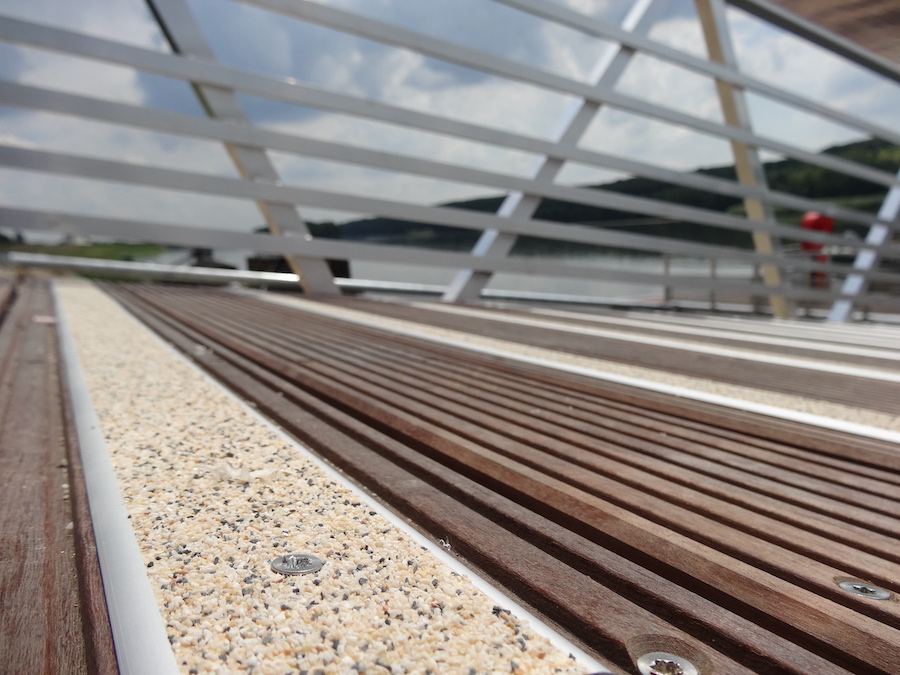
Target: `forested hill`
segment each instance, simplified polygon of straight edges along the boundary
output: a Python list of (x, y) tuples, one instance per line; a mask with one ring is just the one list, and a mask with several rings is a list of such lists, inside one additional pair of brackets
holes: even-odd
[[(767, 178), (771, 189), (807, 197), (839, 201), (856, 208), (875, 211), (884, 191), (881, 186), (789, 159), (765, 164)], [(543, 201), (535, 214), (535, 218), (561, 222), (599, 224), (603, 221), (615, 221), (617, 226), (628, 227), (629, 231), (725, 244), (751, 246), (749, 235), (695, 224), (672, 222), (650, 222), (642, 215), (548, 199)], [(478, 235), (475, 231), (385, 218), (373, 218), (346, 223), (336, 227), (323, 223), (313, 229), (323, 236), (339, 236), (344, 239), (382, 241), (387, 243), (459, 249), (470, 248)], [(699, 207), (710, 210), (740, 212), (743, 207), (739, 199), (695, 190), (645, 178), (632, 178), (589, 187), (641, 197)], [(900, 147), (878, 140), (867, 140), (827, 149), (822, 153), (842, 157), (892, 173), (900, 166)], [(444, 204), (449, 207), (495, 213), (505, 197), (494, 197)], [(734, 180), (733, 166), (700, 169), (696, 173)], [(797, 222), (801, 214), (780, 212), (780, 218), (786, 222)], [(536, 243), (523, 238), (520, 248), (533, 249)], [(620, 222), (634, 220), (633, 224)]]

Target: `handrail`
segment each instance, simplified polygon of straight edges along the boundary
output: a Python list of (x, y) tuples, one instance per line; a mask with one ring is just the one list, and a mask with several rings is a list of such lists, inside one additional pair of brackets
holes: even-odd
[[(223, 65), (206, 46), (189, 55), (145, 48), (0, 15), (0, 41), (53, 53), (62, 59), (73, 56), (188, 82), (198, 91), (210, 87), (398, 127), (542, 157), (550, 169), (519, 174), (396, 150), (372, 150), (341, 139), (327, 140), (253, 126), (248, 119), (211, 119), (55, 90), (25, 82), (0, 80), (0, 104), (29, 111), (44, 112), (181, 137), (223, 143), (267, 162), (270, 151), (482, 188), (500, 194), (518, 194), (535, 206), (544, 199), (755, 235), (759, 251), (733, 246), (531, 217), (535, 208), (493, 214), (448, 206), (429, 206), (393, 198), (365, 196), (350, 188), (313, 189), (276, 180), (218, 176), (173, 167), (145, 165), (11, 143), (0, 144), (0, 165), (6, 169), (188, 193), (277, 205), (288, 210), (310, 208), (367, 214), (416, 223), (493, 232), (505, 238), (504, 251), (462, 253), (319, 238), (263, 235), (79, 214), (65, 210), (31, 210), (0, 206), (2, 227), (98, 235), (204, 247), (239, 248), (292, 256), (317, 266), (327, 258), (371, 260), (475, 270), (482, 275), (505, 272), (588, 279), (613, 279), (648, 285), (713, 291), (731, 290), (807, 303), (897, 304), (892, 296), (865, 288), (869, 282), (897, 285), (900, 277), (889, 262), (900, 258), (900, 245), (894, 235), (900, 228), (890, 209), (875, 215), (855, 208), (699, 173), (688, 173), (578, 145), (578, 138), (537, 137), (456, 119), (440, 112), (426, 112)], [(790, 143), (759, 136), (748, 123), (725, 124), (622, 93), (614, 88), (617, 74), (600, 81), (599, 86), (366, 16), (305, 0), (238, 0), (244, 4), (473, 69), (507, 81), (585, 101), (578, 122), (579, 136), (601, 106), (673, 125), (757, 151), (763, 150), (893, 190), (900, 190), (900, 175), (829, 154), (816, 154)], [(714, 63), (646, 38), (656, 7), (640, 20), (630, 18), (620, 27), (559, 5), (531, 0), (489, 0), (583, 34), (618, 43), (617, 70), (635, 54), (644, 54), (732, 87), (757, 94), (900, 145), (900, 133), (742, 73), (734, 62)], [(507, 257), (508, 245), (522, 236), (665, 255), (684, 255), (708, 260), (712, 266), (732, 260), (779, 271), (782, 278), (727, 280), (591, 268), (552, 261)], [(608, 189), (566, 186), (556, 182), (556, 173), (566, 162), (623, 172), (637, 177), (763, 205), (766, 215), (751, 217)], [(852, 238), (802, 230), (784, 221), (775, 208), (798, 212), (817, 210), (845, 224), (875, 228), (885, 236)], [(817, 243), (859, 253), (856, 266), (809, 256), (795, 257), (760, 244), (761, 237)], [(804, 273), (862, 280), (850, 290), (804, 288), (796, 279)], [(813, 37), (802, 25), (796, 32), (845, 56), (840, 38), (823, 33)], [(182, 0), (155, 0), (175, 19), (190, 9)], [(197, 24), (190, 34), (199, 45), (206, 40)], [(765, 15), (767, 3), (732, 1), (733, 6), (760, 5)], [(713, 30), (728, 38), (724, 18)], [(709, 0), (723, 18), (722, 0)]]
[[(39, 171), (176, 190), (187, 190), (221, 196), (309, 205), (326, 209), (346, 209), (404, 220), (480, 230), (486, 226), (523, 235), (641, 250), (730, 257), (760, 260), (740, 250), (711, 244), (699, 244), (661, 237), (650, 237), (537, 219), (501, 218), (494, 215), (447, 207), (431, 207), (335, 192), (257, 182), (179, 170), (137, 165), (64, 153), (43, 151), (0, 144), (0, 166)], [(684, 207), (648, 199), (637, 198), (597, 190), (607, 200), (597, 204), (669, 218), (679, 218), (739, 231), (752, 232), (758, 226), (746, 219), (697, 208)], [(859, 249), (868, 247), (865, 242), (848, 240), (840, 236), (774, 224), (767, 231), (790, 239), (847, 246)], [(886, 244), (879, 246), (880, 254), (887, 256), (900, 256), (900, 244)], [(778, 258), (765, 258), (769, 262), (776, 262)]]
[[(245, 93), (306, 106), (349, 113), (402, 124), (410, 123), (415, 119), (419, 128), (444, 133), (455, 125), (444, 119), (419, 113), (399, 114), (404, 109), (357, 98), (337, 95), (291, 81), (267, 77), (211, 63), (175, 56), (9, 18), (0, 15), (0, 40), (112, 62), (159, 74), (205, 84), (225, 86)], [(811, 152), (780, 142), (672, 110), (608, 90), (600, 90), (566, 78), (555, 78), (552, 85), (561, 93), (577, 95), (644, 116), (659, 119), (704, 133), (770, 150), (816, 166), (837, 171), (889, 187), (900, 183), (893, 175), (853, 162)], [(506, 146), (500, 139), (516, 137), (505, 132), (484, 129), (475, 140)], [(507, 146), (528, 151), (530, 143), (517, 140), (515, 145)], [(551, 144), (542, 145), (552, 155), (556, 146)], [(577, 161), (586, 160), (589, 154), (570, 157)], [(509, 75), (513, 77), (518, 69), (511, 69)]]
[[(727, 279), (609, 269), (564, 263), (549, 259), (523, 257), (477, 258), (468, 253), (375, 244), (319, 238), (309, 240), (299, 237), (237, 232), (179, 224), (167, 224), (65, 213), (0, 207), (0, 223), (18, 230), (52, 232), (72, 236), (89, 235), (108, 237), (112, 236), (145, 242), (191, 247), (209, 247), (229, 250), (250, 250), (269, 255), (298, 254), (325, 259), (351, 259), (433, 267), (458, 268), (470, 267), (497, 272), (565, 277), (575, 279), (606, 280), (707, 291), (737, 291), (755, 295), (765, 295), (767, 286), (759, 283)], [(797, 300), (827, 302), (837, 299), (840, 294), (835, 291), (797, 287), (784, 289), (785, 296)], [(781, 258), (781, 263), (797, 270), (818, 270), (820, 265), (806, 261)], [(900, 308), (900, 299), (889, 295), (870, 293), (865, 297)], [(900, 283), (900, 275), (881, 272), (878, 278), (893, 283)]]
[(900, 68), (896, 63), (875, 54), (846, 39), (834, 34), (813, 23), (770, 2), (763, 0), (727, 0), (730, 4), (825, 48), (887, 78), (900, 82)]
[[(601, 38), (611, 40), (697, 73), (711, 76), (754, 92), (785, 101), (797, 108), (820, 115), (830, 120), (847, 124), (892, 142), (900, 142), (900, 134), (852, 115), (822, 105), (781, 88), (766, 83), (742, 73), (678, 50), (645, 37), (633, 34), (609, 23), (586, 15), (561, 5), (535, 0), (492, 0), (530, 14), (557, 22), (571, 29)], [(865, 67), (900, 81), (900, 68), (858, 47), (841, 52), (851, 43), (823, 30), (810, 30), (811, 24), (760, 0), (727, 0), (729, 4), (762, 18), (779, 16), (779, 21), (769, 21), (779, 26), (797, 28), (803, 25), (803, 33), (796, 29), (791, 31), (827, 48), (838, 47), (832, 50)], [(256, 0), (241, 0), (245, 2), (256, 2)]]
[[(181, 113), (152, 109), (8, 82), (0, 79), (0, 100), (11, 106), (76, 115), (87, 118), (167, 133), (295, 153), (301, 155), (466, 183), (486, 185), (503, 190), (521, 190), (527, 181), (512, 175), (444, 163), (381, 150), (371, 150), (337, 142), (328, 142), (226, 121), (207, 119)], [(802, 211), (819, 210), (824, 214), (851, 223), (866, 225), (878, 223), (893, 229), (900, 228), (897, 223), (881, 220), (868, 213), (772, 190), (743, 186), (735, 182), (695, 173), (685, 173), (592, 152), (597, 159), (594, 163), (609, 168), (624, 170), (639, 176), (740, 198), (752, 197), (771, 204)], [(527, 183), (529, 192), (538, 196), (555, 198), (576, 203), (597, 204), (597, 190)]]
[[(337, 9), (308, 0), (238, 0), (243, 3), (382, 43), (405, 48), (418, 53), (507, 78), (619, 106), (626, 110), (635, 103), (631, 96), (615, 97), (610, 91), (523, 65), (413, 31), (396, 27), (358, 14)], [(560, 5), (532, 0), (494, 0), (532, 14), (553, 20), (567, 27), (623, 44), (632, 49), (655, 56), (693, 71), (773, 97), (782, 99), (797, 107), (858, 128), (895, 143), (900, 143), (900, 134), (858, 118), (823, 106), (725, 67), (695, 57)]]

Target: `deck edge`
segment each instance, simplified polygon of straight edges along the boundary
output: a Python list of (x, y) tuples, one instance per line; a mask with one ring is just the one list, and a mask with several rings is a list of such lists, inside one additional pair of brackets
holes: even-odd
[(97, 414), (89, 392), (73, 338), (69, 329), (65, 309), (53, 283), (53, 296), (57, 314), (60, 351), (69, 389), (69, 394), (82, 464), (116, 655), (122, 675), (175, 675), (179, 672), (144, 564), (109, 457)]

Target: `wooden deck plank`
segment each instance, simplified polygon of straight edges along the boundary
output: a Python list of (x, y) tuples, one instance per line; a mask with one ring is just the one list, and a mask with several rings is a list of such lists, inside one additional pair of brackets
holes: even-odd
[[(854, 460), (836, 458), (789, 445), (733, 432), (722, 428), (711, 431), (708, 425), (702, 427), (702, 433), (694, 431), (702, 426), (685, 419), (637, 408), (585, 398), (577, 411), (571, 404), (572, 392), (547, 386), (541, 389), (532, 382), (523, 383), (512, 378), (505, 378), (486, 369), (480, 369), (472, 362), (461, 364), (441, 363), (440, 367), (432, 367), (432, 360), (424, 358), (414, 359), (399, 346), (394, 350), (379, 346), (376, 363), (361, 361), (365, 355), (373, 351), (364, 338), (335, 345), (326, 332), (317, 333), (310, 320), (305, 320), (303, 337), (295, 340), (283, 332), (270, 334), (279, 344), (320, 345), (326, 355), (335, 357), (331, 362), (349, 372), (355, 367), (384, 373), (400, 378), (405, 372), (417, 381), (428, 380), (434, 387), (454, 388), (469, 400), (479, 400), (488, 403), (502, 396), (507, 402), (514, 399), (524, 401), (519, 411), (545, 424), (562, 420), (571, 427), (574, 419), (596, 423), (614, 418), (619, 422), (605, 425), (608, 432), (626, 431), (640, 441), (659, 441), (660, 434), (687, 440), (702, 438), (704, 442), (724, 450), (733, 449), (738, 453), (751, 446), (755, 457), (767, 462), (814, 476), (827, 475), (831, 480), (858, 488), (868, 484), (877, 495), (888, 488), (885, 484), (900, 485), (900, 477), (897, 473), (861, 464), (856, 447)], [(557, 405), (558, 397), (565, 397), (567, 404)], [(527, 417), (519, 417), (522, 424), (527, 422)]]
[[(609, 330), (631, 335), (677, 340), (688, 340), (693, 343), (727, 347), (816, 360), (821, 359), (860, 366), (867, 366), (895, 371), (900, 370), (900, 361), (894, 358), (887, 358), (876, 348), (872, 348), (870, 353), (861, 353), (816, 349), (816, 330), (822, 324), (805, 325), (801, 323), (798, 327), (808, 327), (811, 331), (810, 344), (805, 345), (796, 337), (789, 343), (759, 340), (760, 335), (744, 332), (710, 329), (704, 330), (700, 321), (695, 325), (689, 325), (690, 315), (683, 315), (679, 318), (685, 323), (661, 323), (659, 313), (644, 312), (642, 317), (625, 317), (623, 312), (605, 309), (591, 312), (591, 308), (581, 308), (580, 316), (561, 314), (524, 311), (512, 307), (500, 308), (478, 307), (479, 311), (495, 313), (498, 318), (508, 316), (514, 319), (523, 318), (527, 319), (544, 318), (555, 323), (578, 328)], [(425, 310), (434, 311), (431, 307), (420, 307)], [(702, 319), (704, 315), (698, 315), (696, 319)]]
[[(4, 489), (0, 490), (0, 571), (0, 650), (3, 673), (115, 673), (111, 639), (103, 634), (104, 608), (102, 596), (84, 596), (80, 578), (89, 585), (99, 583), (99, 572), (88, 551), (81, 550), (88, 521), (82, 506), (83, 486), (72, 484), (79, 476), (77, 467), (72, 468), (66, 429), (66, 412), (60, 395), (59, 366), (52, 302), (46, 280), (29, 279), (21, 286), (0, 328), (0, 467)], [(75, 530), (73, 512), (78, 513), (79, 529)]]
[[(727, 428), (723, 426), (719, 405), (676, 399), (669, 395), (642, 391), (636, 408), (632, 404), (635, 400), (633, 387), (606, 382), (603, 387), (608, 394), (604, 405), (630, 407), (648, 417), (664, 416), (677, 425), (689, 428), (699, 424), (707, 431), (728, 438), (736, 434), (748, 443), (761, 444), (767, 439), (792, 452), (807, 447), (814, 448), (814, 454), (823, 465), (833, 459), (847, 458), (846, 468), (852, 466), (852, 472), (862, 475), (871, 468), (885, 468), (897, 483), (897, 471), (900, 467), (900, 455), (891, 444), (850, 434), (846, 434), (767, 417), (764, 425), (759, 424), (759, 415), (734, 409), (730, 413)], [(485, 362), (491, 363), (493, 358), (480, 355), (471, 358), (461, 351), (434, 345), (423, 346), (422, 341), (413, 337), (407, 338), (394, 334), (390, 342), (399, 349), (422, 349), (431, 354), (452, 354), (462, 367), (478, 371)], [(565, 389), (559, 395), (578, 397), (578, 383), (583, 383), (586, 399), (593, 399), (597, 381), (589, 377), (567, 374)], [(558, 372), (548, 378), (544, 367), (519, 364), (520, 369), (529, 371), (532, 380), (550, 388), (555, 387), (561, 376)], [(357, 349), (372, 337), (371, 329), (350, 324), (344, 327), (345, 334), (358, 336), (359, 340), (354, 343)], [(241, 300), (231, 297), (226, 301), (239, 304), (245, 312), (259, 304), (250, 299)], [(304, 331), (321, 320), (313, 314), (304, 314)], [(886, 404), (900, 406), (900, 398), (886, 399)], [(378, 310), (385, 303), (369, 303), (363, 306)], [(652, 411), (642, 404), (649, 400), (653, 401)], [(204, 298), (204, 302), (216, 302), (213, 296)], [(468, 328), (464, 322), (457, 327)]]
[[(799, 517), (800, 521), (818, 530), (815, 536), (795, 527), (784, 527), (768, 515), (758, 516), (723, 499), (741, 487), (732, 484), (713, 497), (692, 490), (716, 481), (707, 474), (692, 476), (682, 471), (684, 487), (671, 483), (671, 464), (660, 460), (633, 469), (621, 463), (635, 456), (633, 452), (627, 457), (616, 449), (629, 445), (618, 438), (619, 446), (610, 442), (609, 435), (583, 424), (581, 432), (572, 432), (556, 425), (555, 420), (564, 418), (570, 412), (559, 409), (553, 418), (531, 419), (538, 409), (526, 406), (512, 407), (506, 415), (493, 401), (472, 396), (479, 380), (471, 376), (464, 386), (448, 390), (447, 381), (426, 378), (421, 363), (407, 369), (402, 362), (377, 363), (363, 360), (359, 353), (362, 347), (322, 343), (321, 349), (309, 354), (314, 342), (307, 333), (302, 344), (305, 351), (286, 353), (285, 358), (306, 361), (310, 370), (319, 371), (325, 363), (331, 370), (323, 375), (350, 390), (361, 380), (367, 380), (375, 389), (362, 394), (371, 398), (384, 391), (395, 406), (425, 381), (429, 382), (428, 393), (419, 396), (418, 401), (431, 400), (431, 408), (444, 417), (452, 410), (459, 410), (465, 421), (458, 417), (451, 425), (459, 434), (469, 424), (469, 438), (485, 439), (488, 431), (496, 426), (495, 422), (504, 421), (507, 432), (511, 429), (521, 443), (529, 443), (574, 461), (572, 451), (583, 447), (580, 466), (611, 472), (617, 467), (616, 479), (635, 486), (640, 484), (676, 502), (681, 500), (695, 510), (710, 512), (747, 532), (755, 532), (780, 541), (782, 545), (803, 545), (807, 554), (841, 564), (842, 557), (854, 550), (835, 542), (835, 535), (843, 535), (847, 542), (871, 546), (870, 529), (844, 527), (832, 518), (825, 521)], [(896, 485), (853, 476), (847, 478), (843, 472), (788, 458), (788, 468), (803, 475), (820, 474), (832, 484), (852, 486), (888, 496), (897, 492)], [(900, 567), (882, 568), (877, 558), (869, 560), (862, 554), (857, 574), (868, 572), (870, 577), (883, 579), (900, 576)], [(775, 452), (756, 450), (761, 464), (778, 465), (779, 457)], [(891, 558), (897, 555), (895, 540), (883, 536), (883, 554)], [(727, 445), (741, 457), (751, 450), (733, 440)], [(641, 446), (656, 445), (658, 452), (665, 452), (657, 437), (642, 438)], [(770, 498), (770, 516), (784, 512), (782, 503)], [(410, 412), (422, 419), (434, 417), (427, 410), (417, 409)], [(292, 344), (291, 337), (281, 334), (277, 343), (286, 348)], [(746, 499), (747, 505), (756, 505), (756, 494)], [(599, 453), (607, 455), (602, 463), (593, 461)], [(249, 344), (255, 341), (245, 331), (242, 336)], [(645, 473), (654, 465), (656, 473)], [(480, 409), (490, 409), (490, 414), (483, 414)]]
[[(570, 404), (542, 396), (536, 387), (514, 394), (512, 381), (505, 382), (501, 387), (481, 393), (482, 380), (470, 374), (454, 379), (445, 367), (441, 372), (420, 360), (385, 359), (382, 355), (383, 364), (365, 363), (366, 372), (389, 373), (398, 384), (410, 387), (427, 383), (430, 392), (438, 392), (460, 405), (493, 406), (501, 394), (506, 398), (503, 410), (492, 408), (492, 415), (521, 427), (523, 441), (533, 441), (546, 434), (554, 441), (561, 440), (572, 447), (590, 449), (589, 462), (603, 458), (604, 468), (609, 461), (639, 469), (642, 483), (645, 476), (659, 476), (716, 497), (721, 500), (753, 509), (770, 517), (779, 518), (828, 537), (900, 562), (896, 538), (874, 533), (870, 527), (853, 526), (833, 518), (799, 508), (785, 510), (783, 501), (743, 488), (738, 481), (727, 482), (720, 479), (716, 470), (698, 472), (682, 469), (671, 461), (671, 437), (678, 438), (678, 429), (671, 424), (656, 424), (646, 432), (641, 429), (643, 420), (634, 415), (627, 417), (629, 425), (621, 424), (615, 427), (631, 433), (618, 433), (597, 421), (610, 413), (609, 409), (581, 413)], [(873, 469), (865, 477), (873, 479), (873, 488), (886, 494), (896, 489), (897, 475)], [(794, 468), (808, 473), (819, 471), (819, 459), (807, 451), (802, 457), (808, 465), (794, 462)], [(362, 360), (343, 354), (339, 363), (360, 373), (363, 366)], [(856, 466), (845, 460), (835, 467), (848, 475), (855, 485)], [(797, 449), (767, 443), (773, 454)], [(357, 353), (365, 350), (365, 345), (358, 344), (352, 346)], [(691, 437), (698, 443), (701, 435), (695, 432)], [(567, 456), (568, 448), (564, 446), (559, 452)], [(665, 460), (649, 454), (651, 450)], [(798, 455), (785, 453), (790, 459)], [(839, 473), (835, 478), (844, 479)]]
[(545, 328), (503, 323), (474, 317), (462, 316), (394, 303), (375, 303), (343, 298), (341, 304), (396, 318), (421, 322), (448, 329), (461, 329), (479, 335), (602, 359), (739, 384), (803, 396), (810, 396), (840, 403), (893, 413), (900, 399), (900, 385), (890, 382), (875, 381), (830, 373), (788, 368), (723, 356), (716, 356), (695, 352), (687, 352), (670, 347), (643, 345), (638, 348), (626, 339), (607, 338), (603, 339)]

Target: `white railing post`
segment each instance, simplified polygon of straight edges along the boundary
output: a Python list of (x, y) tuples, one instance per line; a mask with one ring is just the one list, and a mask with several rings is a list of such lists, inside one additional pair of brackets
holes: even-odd
[[(874, 247), (878, 247), (886, 243), (890, 236), (890, 228), (881, 224), (872, 224), (864, 243), (874, 248), (865, 248), (858, 252), (853, 265), (854, 271), (845, 278), (841, 290), (841, 297), (833, 303), (828, 318), (828, 322), (846, 322), (851, 316), (855, 298), (863, 292), (868, 284), (867, 273), (875, 269), (877, 265), (879, 256)], [(878, 219), (889, 221), (897, 221), (900, 216), (900, 187), (895, 186), (889, 190), (878, 212)], [(898, 179), (900, 179), (900, 170), (898, 170)]]
[[(695, 0), (710, 60), (737, 69), (737, 60), (731, 40), (723, 3), (719, 0)], [(716, 86), (726, 124), (747, 131), (752, 131), (749, 114), (743, 90), (730, 83), (716, 78)], [(732, 140), (731, 144), (739, 184), (766, 188), (767, 182), (764, 169), (757, 150), (744, 143)], [(774, 210), (771, 205), (756, 198), (747, 197), (744, 201), (748, 219), (762, 223), (774, 221)], [(752, 233), (755, 248), (759, 253), (773, 254), (778, 247), (771, 234), (761, 229)], [(784, 297), (774, 292), (768, 299), (775, 317), (788, 319), (792, 311)], [(784, 283), (781, 272), (775, 265), (767, 264), (762, 269), (765, 284), (776, 290)]]
[(670, 284), (671, 268), (671, 256), (665, 252), (662, 256), (663, 270), (662, 272), (664, 280), (664, 289), (663, 300), (666, 305), (673, 300), (673, 295), (672, 288)]
[[(557, 145), (561, 147), (574, 147), (587, 129), (600, 108), (598, 103), (579, 99), (573, 102), (560, 120)], [(442, 298), (446, 303), (477, 299), (492, 277), (492, 271), (459, 270)], [(610, 87), (618, 80), (634, 54), (634, 50), (620, 44), (611, 47), (602, 57), (596, 67), (591, 80), (595, 85)], [(517, 240), (517, 235), (489, 229), (482, 232), (471, 253), (475, 256), (493, 258), (502, 258), (507, 256)], [(648, 33), (664, 3), (660, 0), (638, 0), (623, 21), (623, 27), (635, 33)], [(531, 218), (541, 202), (540, 197), (515, 191), (508, 194), (497, 213), (500, 217)], [(550, 156), (539, 157), (532, 171), (532, 179), (537, 182), (553, 182), (564, 164), (561, 159)]]
[[(148, 5), (175, 52), (182, 55), (214, 62), (215, 58), (185, 0), (147, 0)], [(229, 143), (225, 143), (225, 147), (239, 173), (245, 180), (281, 184), (280, 176), (263, 148)], [(327, 295), (340, 293), (326, 260), (286, 255), (286, 259), (293, 272), (298, 275), (301, 285), (306, 293)], [(233, 89), (194, 84), (194, 89), (209, 117), (250, 123)], [(293, 204), (261, 200), (256, 202), (270, 231), (274, 234), (294, 232), (302, 236), (310, 236), (309, 230)]]

